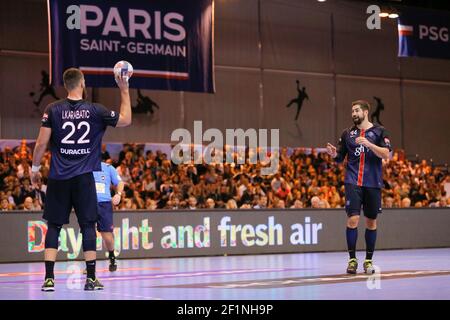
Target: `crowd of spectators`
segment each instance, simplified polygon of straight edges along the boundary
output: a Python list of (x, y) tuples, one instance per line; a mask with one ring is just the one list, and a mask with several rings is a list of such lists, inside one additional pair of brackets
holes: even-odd
[[(143, 145), (125, 144), (117, 159), (112, 159), (103, 145), (102, 159), (115, 166), (125, 185), (121, 203), (114, 209), (119, 210), (147, 209), (177, 209), (224, 208), (228, 209), (299, 208), (341, 208), (345, 206), (344, 187), (344, 164), (337, 164), (325, 153), (319, 153), (313, 149), (308, 155), (303, 148), (296, 149), (289, 156), (286, 147), (280, 150), (278, 171), (274, 174), (267, 176), (261, 175), (262, 163), (252, 164), (248, 160), (243, 164), (218, 162), (214, 164), (175, 164), (161, 151), (144, 151)], [(446, 167), (434, 167), (425, 160), (416, 163), (403, 159), (395, 152), (392, 159), (384, 161), (383, 169), (384, 173), (383, 208), (416, 207), (441, 207), (450, 206), (450, 197), (447, 196), (450, 185), (450, 176)], [(14, 149), (6, 148), (0, 151), (0, 210), (41, 210), (45, 205), (45, 194), (50, 162), (50, 152), (46, 153), (42, 161), (41, 173), (42, 179), (35, 188), (30, 183), (31, 167), (31, 151), (24, 141), (21, 146)], [(235, 159), (242, 155), (235, 154)]]

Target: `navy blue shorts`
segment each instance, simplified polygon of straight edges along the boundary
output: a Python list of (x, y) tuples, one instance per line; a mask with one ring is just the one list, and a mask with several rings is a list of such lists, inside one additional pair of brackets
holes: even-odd
[(96, 222), (97, 218), (97, 197), (94, 178), (92, 173), (87, 173), (65, 180), (60, 180), (48, 179), (46, 195), (46, 200), (44, 209), (43, 218), (49, 222), (58, 225), (68, 224), (71, 211), (74, 208), (79, 224)]
[(104, 202), (98, 202), (98, 211), (97, 230), (100, 232), (113, 232), (114, 228), (113, 221), (113, 209), (111, 201), (108, 201)]
[(364, 212), (364, 216), (370, 219), (376, 219), (378, 214), (382, 212), (381, 197), (381, 188), (376, 188), (364, 187), (351, 184), (345, 184), (345, 193), (346, 201), (345, 208), (348, 216), (359, 215), (362, 207)]

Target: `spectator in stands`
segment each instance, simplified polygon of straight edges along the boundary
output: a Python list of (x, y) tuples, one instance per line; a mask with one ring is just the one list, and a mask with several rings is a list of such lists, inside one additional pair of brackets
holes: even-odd
[(330, 204), (329, 203), (326, 198), (326, 196), (324, 192), (320, 192), (319, 194), (320, 202), (320, 208), (331, 208)]
[(237, 205), (236, 201), (233, 199), (231, 199), (227, 201), (226, 205), (226, 209), (236, 209), (238, 208)]
[(139, 192), (135, 190), (133, 193), (133, 203), (135, 203), (136, 207), (136, 209), (144, 209), (145, 207), (145, 202), (142, 198)]
[(214, 209), (216, 206), (215, 202), (212, 198), (208, 198), (206, 201), (206, 208), (209, 209)]
[(34, 207), (33, 203), (33, 199), (29, 196), (25, 198), (23, 205), (23, 210), (30, 211), (35, 210)]
[(43, 208), (40, 201), (38, 200), (40, 199), (34, 199), (33, 202), (33, 206), (34, 210), (39, 211), (43, 209)]
[(180, 204), (181, 206), (180, 202), (180, 198), (178, 197), (173, 197), (169, 205), (168, 209), (175, 210), (181, 209)]
[(411, 205), (411, 200), (407, 197), (406, 197), (402, 199), (401, 202), (401, 207), (404, 208), (409, 208)]
[(295, 200), (293, 205), (289, 208), (294, 209), (299, 209), (303, 208), (303, 204), (302, 201), (298, 200)]
[(131, 180), (132, 182), (136, 182), (141, 180), (141, 172), (139, 167), (136, 166), (132, 168), (131, 173)]
[(16, 208), (13, 196), (12, 195), (12, 191), (7, 190), (9, 191), (6, 192), (6, 196), (7, 198), (9, 203), (13, 209), (17, 209)]
[(124, 161), (122, 161), (116, 171), (118, 173), (122, 180), (125, 184), (129, 184), (132, 180), (130, 173), (129, 167), (128, 167), (126, 162)]
[(437, 204), (437, 207), (446, 207), (447, 205), (447, 199), (443, 196), (441, 196)]
[(292, 198), (291, 190), (285, 181), (283, 181), (280, 186), (276, 192), (276, 195), (281, 199), (285, 201), (289, 201), (293, 199)]
[(268, 202), (267, 196), (263, 195), (261, 196), (260, 196), (257, 203), (254, 207), (254, 209), (266, 209), (267, 207), (267, 200)]
[(28, 178), (23, 178), (22, 181), (21, 185), (20, 199), (24, 199), (28, 197), (34, 198), (35, 191), (31, 184), (30, 179)]
[(156, 182), (153, 177), (153, 176), (148, 169), (146, 173), (144, 176), (142, 183), (142, 191), (146, 192), (155, 191), (156, 191)]
[(315, 196), (311, 198), (311, 207), (314, 208), (321, 208), (322, 205), (321, 202), (320, 198), (317, 196)]
[(135, 203), (133, 203), (133, 200), (129, 198), (127, 198), (121, 203), (120, 210), (136, 210), (137, 208), (137, 207)]
[[(145, 205), (145, 209), (150, 210), (156, 210), (158, 206), (156, 201), (152, 199), (148, 198), (146, 201)], [(169, 209), (173, 209), (171, 202), (170, 204), (168, 204), (171, 208)]]
[(27, 161), (27, 159), (22, 159), (20, 163), (17, 167), (17, 176), (20, 180), (21, 179), (25, 177), (30, 178), (31, 176), (31, 168)]
[[(39, 205), (40, 208), (43, 208), (45, 204), (46, 196), (46, 184), (45, 186), (42, 182), (42, 179), (39, 179), (35, 187), (33, 189), (32, 187), (32, 192), (31, 197), (35, 200), (36, 200)], [(37, 206), (36, 203), (35, 206)], [(39, 210), (41, 209), (36, 209)]]
[(197, 201), (196, 197), (192, 196), (190, 196), (188, 200), (188, 205), (189, 205), (188, 209), (193, 210), (197, 209)]
[(22, 197), (22, 194), (20, 185), (16, 185), (14, 188), (14, 190), (11, 195), (12, 197), (12, 204), (17, 207), (18, 205), (23, 204), (25, 198)]
[(238, 204), (242, 205), (241, 206), (244, 204), (249, 204), (250, 206), (254, 199), (254, 187), (246, 179), (246, 187), (241, 196), (237, 198), (239, 199)]
[(232, 196), (230, 193), (230, 187), (225, 184), (222, 184), (219, 188), (220, 191), (218, 197), (218, 201), (223, 201), (221, 202), (226, 203), (230, 198), (231, 200)]
[(396, 192), (394, 195), (394, 203), (393, 207), (396, 208), (401, 208), (402, 206), (402, 199), (399, 193)]
[(2, 211), (6, 211), (13, 210), (13, 208), (12, 204), (10, 204), (6, 196), (5, 196), (1, 198), (0, 206), (0, 210)]
[[(345, 205), (344, 181), (344, 165), (332, 163), (326, 154), (312, 150), (311, 154), (307, 154), (305, 149), (295, 149), (289, 154), (286, 148), (281, 148), (279, 170), (274, 176), (261, 176), (261, 164), (226, 164), (217, 163), (209, 165), (204, 163), (195, 165), (185, 164), (173, 165), (161, 151), (153, 152), (149, 150), (144, 156), (143, 145), (125, 144), (119, 155), (119, 162), (114, 162), (106, 152), (106, 146), (102, 145), (102, 157), (109, 158), (109, 163), (120, 164), (117, 171), (126, 184), (123, 200), (119, 208), (149, 208), (150, 198), (160, 208), (189, 208), (189, 197), (196, 198), (196, 208), (208, 207), (208, 198), (213, 199), (216, 208), (235, 207), (227, 204), (231, 200), (238, 201), (236, 207), (275, 208), (282, 206), (280, 200), (284, 200), (284, 206), (288, 208), (307, 204), (315, 208), (337, 208)], [(383, 207), (403, 207), (402, 199), (409, 198), (411, 206), (440, 206), (447, 205), (450, 191), (450, 176), (447, 170), (433, 166), (425, 161), (415, 164), (410, 161), (399, 158), (398, 154), (394, 154), (393, 160), (384, 161), (384, 172)], [(25, 198), (31, 197), (36, 207), (45, 205), (45, 192), (51, 153), (46, 152), (41, 163), (42, 184), (35, 189), (30, 188), (29, 175), (30, 158), (23, 148), (6, 148), (0, 155), (0, 193), (0, 199), (7, 198), (8, 208), (23, 207)], [(257, 150), (249, 150), (248, 155), (255, 155)], [(233, 157), (239, 157), (236, 152)]]
[(388, 208), (393, 208), (394, 199), (392, 197), (388, 196), (386, 198), (385, 196), (383, 203), (383, 207)]
[(341, 207), (340, 202), (341, 204), (341, 197), (338, 192), (336, 186), (333, 185), (328, 192), (329, 204), (331, 208), (339, 208)]
[(286, 207), (285, 202), (283, 199), (279, 199), (277, 203), (276, 208), (283, 209), (287, 208)]
[(242, 199), (240, 198), (243, 196), (245, 189), (246, 191), (249, 185), (249, 182), (247, 178), (242, 174), (241, 175), (238, 183), (237, 192), (238, 199)]

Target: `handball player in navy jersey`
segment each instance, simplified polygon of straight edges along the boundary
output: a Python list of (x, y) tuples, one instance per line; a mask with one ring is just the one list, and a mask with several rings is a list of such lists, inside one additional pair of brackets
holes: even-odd
[(93, 172), (101, 170), (101, 142), (107, 126), (118, 127), (124, 127), (131, 124), (131, 104), (127, 79), (116, 75), (116, 81), (120, 90), (120, 96), (121, 100), (119, 113), (106, 109), (102, 104), (92, 103), (82, 98), (86, 87), (83, 73), (79, 69), (71, 68), (65, 71), (63, 75), (64, 86), (68, 93), (67, 98), (52, 103), (47, 106), (42, 117), (42, 123), (33, 153), (32, 180), (35, 184), (40, 178), (40, 164), (48, 143), (51, 153), (51, 159), (45, 207), (43, 217), (47, 222), (48, 228), (45, 238), (45, 266), (46, 272), (42, 291), (54, 291), (55, 280), (54, 271), (54, 266), (58, 250), (58, 240), (62, 225), (69, 223), (70, 212), (74, 208), (82, 235), (82, 246), (86, 263), (87, 277), (84, 290), (103, 290), (103, 286), (96, 277), (95, 273), (96, 259), (96, 240), (97, 202), (96, 189)]
[(370, 104), (362, 99), (352, 103), (352, 117), (354, 126), (343, 131), (338, 143), (337, 148), (331, 144), (327, 143), (327, 152), (338, 162), (342, 162), (347, 157), (345, 180), (345, 196), (346, 200), (345, 207), (348, 218), (347, 222), (346, 235), (348, 250), (350, 257), (347, 268), (347, 274), (357, 274), (358, 262), (356, 255), (356, 247), (358, 232), (357, 228), (362, 207), (366, 221), (365, 239), (366, 245), (366, 255), (363, 267), (365, 273), (374, 273), (373, 262), (372, 260), (377, 236), (377, 215), (382, 211), (381, 190), (383, 186), (382, 171), (382, 159), (389, 159), (391, 148), (388, 134), (385, 128), (367, 121), (370, 110)]

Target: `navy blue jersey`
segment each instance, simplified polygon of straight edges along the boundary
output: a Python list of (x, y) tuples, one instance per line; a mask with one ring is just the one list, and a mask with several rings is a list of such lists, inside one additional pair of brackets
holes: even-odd
[(47, 127), (52, 129), (50, 141), (51, 159), (49, 178), (59, 180), (65, 180), (86, 173), (101, 170), (101, 142), (107, 126), (116, 126), (119, 116), (118, 112), (110, 111), (100, 104), (93, 103), (83, 100), (74, 101), (67, 99), (63, 99), (47, 105), (42, 118), (42, 126)]
[(347, 157), (346, 173), (345, 178), (345, 183), (367, 187), (382, 188), (383, 184), (382, 175), (382, 159), (377, 156), (369, 149), (356, 143), (355, 140), (358, 137), (364, 137), (372, 143), (380, 147), (388, 148), (391, 152), (391, 146), (388, 134), (384, 127), (375, 124), (367, 130), (359, 129), (355, 126), (349, 129), (344, 130), (338, 144), (336, 161), (341, 162)]

